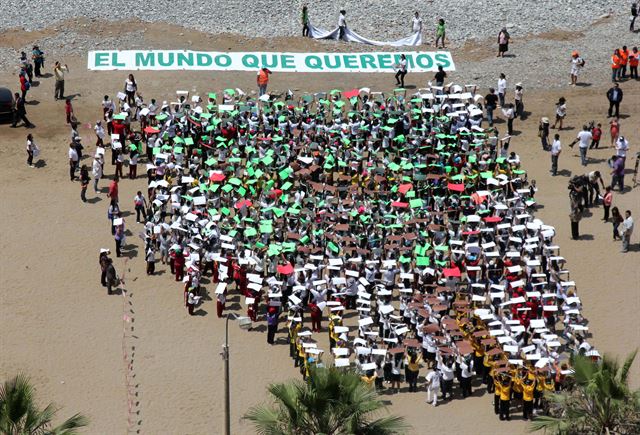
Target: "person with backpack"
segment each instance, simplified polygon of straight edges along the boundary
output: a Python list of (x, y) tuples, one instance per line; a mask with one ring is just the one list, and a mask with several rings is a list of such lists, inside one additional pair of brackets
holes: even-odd
[(571, 65), (571, 69), (570, 76), (571, 80), (570, 85), (576, 87), (577, 83), (578, 76), (583, 67), (584, 67), (585, 63), (584, 59), (579, 55), (579, 52), (574, 50), (572, 54)]

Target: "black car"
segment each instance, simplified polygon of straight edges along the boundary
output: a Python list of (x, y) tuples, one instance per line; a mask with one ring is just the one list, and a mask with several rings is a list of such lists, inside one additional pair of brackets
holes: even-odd
[(6, 88), (0, 87), (0, 116), (11, 115), (13, 109), (14, 101), (12, 92)]

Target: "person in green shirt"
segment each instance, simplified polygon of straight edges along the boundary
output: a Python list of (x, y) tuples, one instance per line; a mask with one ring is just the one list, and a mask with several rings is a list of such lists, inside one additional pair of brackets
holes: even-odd
[[(440, 18), (438, 22), (436, 29), (436, 39), (435, 44), (436, 48), (446, 48), (445, 45), (445, 23), (444, 19)], [(440, 39), (442, 42), (442, 47), (438, 47), (438, 43)]]
[(303, 27), (302, 32), (302, 36), (305, 37), (309, 37), (309, 22), (308, 9), (306, 5), (304, 5), (302, 9), (302, 25)]

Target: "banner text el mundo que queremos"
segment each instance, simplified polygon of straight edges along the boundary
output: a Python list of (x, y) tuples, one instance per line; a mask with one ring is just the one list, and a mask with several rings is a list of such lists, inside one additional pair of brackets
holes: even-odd
[[(108, 50), (104, 51), (90, 51), (88, 55), (88, 70), (178, 70), (255, 71), (264, 66), (275, 72), (355, 72), (359, 73), (376, 72), (395, 72), (395, 65), (399, 63), (401, 52), (337, 53), (287, 53), (265, 52), (221, 52), (170, 50)], [(424, 72), (437, 71), (439, 65), (446, 71), (454, 71), (455, 67), (451, 54), (445, 51), (435, 52), (406, 52), (408, 71), (413, 72)]]

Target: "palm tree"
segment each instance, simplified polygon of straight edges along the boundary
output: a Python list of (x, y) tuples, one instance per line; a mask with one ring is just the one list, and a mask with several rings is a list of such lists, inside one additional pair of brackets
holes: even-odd
[(363, 383), (358, 375), (352, 372), (331, 368), (313, 368), (306, 382), (299, 380), (269, 385), (268, 390), (275, 402), (273, 406), (261, 405), (251, 408), (244, 418), (252, 421), (258, 434), (324, 434), (329, 435), (352, 434), (393, 434), (400, 433), (407, 428), (403, 418), (391, 415), (374, 418), (384, 407), (376, 392)]
[(51, 428), (51, 422), (59, 409), (52, 404), (47, 405), (43, 410), (38, 409), (35, 403), (34, 389), (25, 375), (19, 374), (12, 379), (5, 381), (0, 390), (0, 433), (4, 435), (73, 435), (78, 433), (77, 429), (88, 425), (88, 419), (80, 414), (76, 414), (58, 426)]
[(573, 434), (635, 434), (640, 433), (640, 390), (632, 391), (628, 384), (628, 374), (638, 351), (634, 351), (626, 359), (621, 367), (618, 362), (605, 356), (601, 362), (594, 362), (585, 356), (577, 356), (573, 364), (575, 372), (573, 389), (557, 394), (548, 395), (551, 406), (551, 416), (539, 416), (530, 424), (531, 431), (543, 430), (556, 434), (568, 435)]

